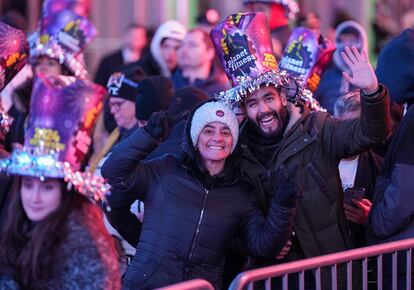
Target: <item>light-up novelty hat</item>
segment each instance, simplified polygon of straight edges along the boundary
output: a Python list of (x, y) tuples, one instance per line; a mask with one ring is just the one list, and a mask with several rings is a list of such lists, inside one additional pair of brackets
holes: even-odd
[[(317, 34), (311, 30), (303, 27), (299, 27), (294, 29), (290, 37), (279, 65), (280, 69), (286, 70), (290, 75), (295, 77), (300, 80), (301, 85), (313, 92), (317, 89), (322, 75), (332, 58), (335, 49), (335, 45), (327, 39)], [(312, 109), (319, 110), (324, 110), (315, 99), (309, 97), (307, 105)]]
[(299, 98), (304, 97), (307, 93), (299, 85), (297, 80), (289, 75), (284, 71), (279, 71), (277, 62), (273, 52), (269, 29), (265, 15), (261, 12), (251, 12), (249, 13), (240, 13), (231, 15), (223, 20), (212, 30), (210, 34), (223, 67), (231, 83), (233, 88), (220, 93), (216, 98), (224, 100), (232, 107), (241, 103), (247, 94), (259, 90), (261, 85), (272, 85), (283, 90), (288, 100), (295, 104)]
[(0, 93), (7, 84), (24, 66), (26, 64), (29, 50), (29, 47), (27, 42), (26, 37), (23, 31), (16, 29), (0, 21)]
[[(26, 37), (23, 31), (14, 28), (0, 21), (0, 92), (24, 66), (27, 62), (29, 47)], [(13, 120), (7, 113), (3, 107), (0, 100), (0, 130), (4, 135), (8, 132)]]
[(35, 64), (38, 57), (43, 56), (47, 56), (57, 60), (61, 64), (65, 66), (75, 77), (86, 78), (87, 72), (82, 52), (85, 48), (93, 39), (97, 33), (96, 29), (88, 19), (82, 16), (76, 14), (70, 10), (62, 10), (55, 13), (49, 13), (41, 19), (38, 31), (29, 37), (30, 49), (30, 63)]
[(39, 177), (40, 179), (49, 178), (62, 178), (73, 185), (77, 191), (96, 200), (103, 199), (109, 188), (101, 178), (86, 172), (79, 171), (92, 142), (92, 135), (95, 121), (103, 106), (104, 88), (88, 81), (69, 76), (51, 76), (39, 75), (35, 80), (31, 99), (29, 120), (23, 148), (14, 150), (9, 158), (0, 160), (0, 170), (10, 174)]

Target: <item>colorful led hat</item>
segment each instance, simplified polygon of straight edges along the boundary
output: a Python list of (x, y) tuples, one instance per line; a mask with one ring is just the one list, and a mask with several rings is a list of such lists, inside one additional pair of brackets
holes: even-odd
[(335, 45), (327, 39), (321, 36), (316, 35), (312, 30), (303, 27), (299, 27), (294, 29), (290, 37), (289, 41), (279, 65), (281, 69), (286, 70), (291, 75), (300, 78), (303, 84), (309, 89), (314, 92), (319, 84), (319, 81), (322, 74), (330, 61), (335, 50)]
[(35, 63), (36, 59), (41, 56), (47, 56), (57, 60), (61, 64), (71, 71), (75, 77), (85, 78), (87, 74), (82, 52), (85, 48), (92, 40), (96, 36), (97, 32), (95, 28), (87, 18), (76, 14), (70, 10), (62, 10), (55, 13), (49, 13), (41, 19), (39, 30), (29, 38), (30, 46), (30, 62)]
[(261, 85), (273, 85), (284, 90), (289, 101), (296, 103), (299, 98), (304, 97), (309, 93), (299, 86), (297, 80), (283, 71), (279, 71), (277, 63), (273, 51), (270, 34), (265, 15), (261, 12), (251, 12), (249, 13), (240, 13), (231, 15), (223, 20), (212, 30), (210, 34), (223, 67), (233, 87), (233, 88), (219, 94), (217, 98), (225, 100), (229, 105), (234, 106), (242, 102), (247, 93), (251, 93), (258, 90)]
[(14, 28), (0, 21), (0, 91), (4, 88), (11, 79), (23, 68), (27, 61), (28, 51), (29, 51), (27, 42), (26, 37), (23, 31)]
[(31, 99), (29, 120), (23, 148), (14, 150), (9, 158), (0, 161), (0, 170), (5, 171), (10, 174), (38, 177), (42, 179), (47, 178), (63, 178), (72, 184), (80, 192), (97, 199), (102, 199), (109, 188), (100, 177), (80, 172), (81, 166), (91, 145), (94, 123), (103, 106), (103, 97), (105, 93), (105, 89), (88, 81), (68, 76), (51, 76), (39, 75), (35, 80)]
[[(279, 65), (281, 69), (287, 71), (288, 74), (300, 80), (300, 85), (313, 92), (317, 89), (318, 86), (323, 73), (331, 60), (335, 49), (335, 45), (327, 39), (322, 36), (317, 34), (311, 30), (303, 27), (299, 27), (294, 29), (290, 37)], [(305, 98), (305, 103), (312, 109), (326, 111), (315, 99), (311, 97)]]

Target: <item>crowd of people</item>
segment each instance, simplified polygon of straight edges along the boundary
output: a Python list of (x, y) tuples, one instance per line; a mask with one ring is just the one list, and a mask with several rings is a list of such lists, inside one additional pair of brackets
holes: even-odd
[[(347, 19), (338, 25), (332, 42), (321, 36), (319, 17), (314, 13), (299, 15), (296, 29), (290, 24), (300, 10), (295, 1), (243, 0), (245, 10), (220, 19), (211, 11), (199, 18), (200, 26), (188, 29), (174, 19), (160, 24), (150, 40), (144, 26), (132, 23), (125, 30), (120, 49), (103, 58), (94, 78), (88, 74), (83, 52), (97, 34), (93, 23), (69, 1), (45, 0), (37, 30), (29, 36), (9, 23), (0, 22), (0, 40), (14, 44), (0, 46), (0, 289), (152, 289), (196, 278), (206, 279), (217, 289), (225, 289), (238, 273), (246, 270), (334, 253), (350, 249), (414, 237), (414, 228), (411, 177), (414, 173), (414, 28), (406, 29), (392, 39), (381, 49), (375, 71), (369, 59), (367, 35), (362, 26), (352, 19)], [(337, 267), (337, 289), (361, 288), (361, 277), (355, 266), (351, 286), (347, 284), (346, 265)], [(398, 289), (404, 289), (407, 272), (405, 257), (401, 256), (397, 269)], [(389, 290), (393, 279), (390, 257), (385, 256), (383, 267), (384, 286)], [(314, 272), (305, 271), (305, 289), (315, 289)], [(323, 268), (321, 276), (322, 285), (331, 285), (331, 272)], [(375, 287), (377, 264), (369, 262), (370, 280)], [(288, 289), (299, 289), (298, 279), (291, 276)], [(281, 287), (282, 279), (272, 279), (272, 286)]]

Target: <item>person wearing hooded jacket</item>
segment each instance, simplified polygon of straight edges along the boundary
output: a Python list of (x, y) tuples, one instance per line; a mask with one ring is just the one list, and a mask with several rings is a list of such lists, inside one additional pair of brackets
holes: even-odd
[(334, 114), (334, 104), (339, 97), (358, 88), (350, 83), (343, 77), (342, 72), (351, 72), (348, 66), (342, 59), (341, 54), (344, 50), (346, 46), (356, 46), (359, 52), (363, 51), (368, 51), (368, 42), (366, 33), (362, 26), (354, 21), (350, 20), (340, 23), (336, 29), (335, 36), (335, 43), (337, 48), (330, 63), (322, 76), (318, 87), (314, 94), (314, 96), (319, 102), (322, 107), (326, 109), (329, 113)]
[(150, 45), (150, 53), (135, 63), (141, 67), (148, 76), (155, 75), (162, 75), (169, 78), (174, 72), (177, 67), (177, 51), (186, 33), (186, 28), (179, 22), (175, 20), (168, 20), (160, 25), (155, 32)]
[(266, 219), (255, 204), (253, 189), (242, 177), (236, 154), (233, 153), (237, 146), (239, 128), (236, 116), (224, 103), (212, 100), (203, 103), (190, 114), (183, 138), (183, 156), (166, 155), (149, 161), (142, 161), (148, 153), (152, 151), (166, 132), (169, 125), (181, 117), (175, 114), (175, 108), (179, 102), (178, 98), (167, 112), (157, 112), (152, 115), (147, 126), (139, 129), (117, 146), (102, 168), (103, 176), (108, 179), (112, 187), (112, 195), (108, 198), (113, 211), (129, 210), (129, 206), (137, 197), (145, 201), (145, 215), (136, 254), (123, 282), (124, 289), (151, 289), (187, 280), (198, 278), (206, 279), (218, 289), (221, 288), (223, 267), (226, 249), (232, 237), (239, 233), (244, 239), (251, 253), (259, 256), (276, 255), (287, 241), (287, 237), (293, 222), (297, 192), (294, 182), (296, 171), (279, 171), (276, 177), (275, 189), (278, 193), (269, 205), (268, 215)]
[[(376, 183), (376, 189), (373, 196), (373, 202), (367, 224), (367, 238), (368, 244), (376, 244), (405, 239), (414, 237), (414, 220), (413, 213), (414, 209), (412, 179), (414, 175), (414, 78), (413, 70), (414, 62), (414, 29), (408, 29), (393, 39), (384, 47), (379, 56), (376, 72), (378, 79), (389, 87), (389, 95), (397, 104), (405, 104), (406, 112), (394, 135), (384, 160), (384, 163)], [(405, 252), (399, 252), (397, 267), (397, 289), (406, 289), (406, 257)], [(392, 289), (392, 267), (391, 256), (385, 255), (383, 265), (384, 289)], [(410, 284), (413, 285), (413, 279)]]
[[(160, 25), (155, 32), (150, 45), (150, 51), (142, 56), (138, 61), (128, 64), (124, 69), (128, 68), (129, 69), (138, 66), (144, 71), (145, 75), (150, 76), (161, 75), (168, 78), (173, 74), (177, 67), (177, 51), (186, 33), (185, 27), (177, 21), (173, 20), (169, 20)], [(116, 128), (116, 125), (112, 115), (110, 113), (109, 105), (107, 102), (104, 109), (104, 124), (106, 131), (111, 132)]]

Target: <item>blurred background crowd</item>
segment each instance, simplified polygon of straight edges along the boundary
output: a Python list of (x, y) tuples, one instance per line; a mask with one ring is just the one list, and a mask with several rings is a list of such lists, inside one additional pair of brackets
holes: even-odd
[[(79, 13), (87, 15), (98, 30), (98, 35), (87, 48), (85, 55), (89, 73), (95, 75), (102, 57), (124, 45), (129, 45), (139, 50), (142, 46), (147, 47), (154, 30), (162, 23), (170, 19), (175, 19), (188, 28), (192, 28), (198, 25), (213, 25), (222, 18), (238, 11), (246, 10), (242, 0), (234, 1), (206, 0), (124, 0), (120, 1), (102, 0), (79, 0)], [(367, 32), (370, 45), (371, 57), (374, 61), (376, 55), (387, 40), (396, 35), (404, 29), (414, 25), (414, 0), (407, 0), (298, 0), (301, 11), (295, 21), (291, 21), (291, 25), (304, 25), (316, 29), (320, 29), (323, 35), (332, 39), (335, 27), (344, 20), (356, 20)], [(0, 0), (0, 19), (5, 22), (12, 22), (21, 29), (27, 32), (34, 31), (41, 13), (42, 0)], [(137, 23), (144, 27), (147, 35), (147, 40), (136, 31), (129, 31), (128, 26), (133, 23)]]

